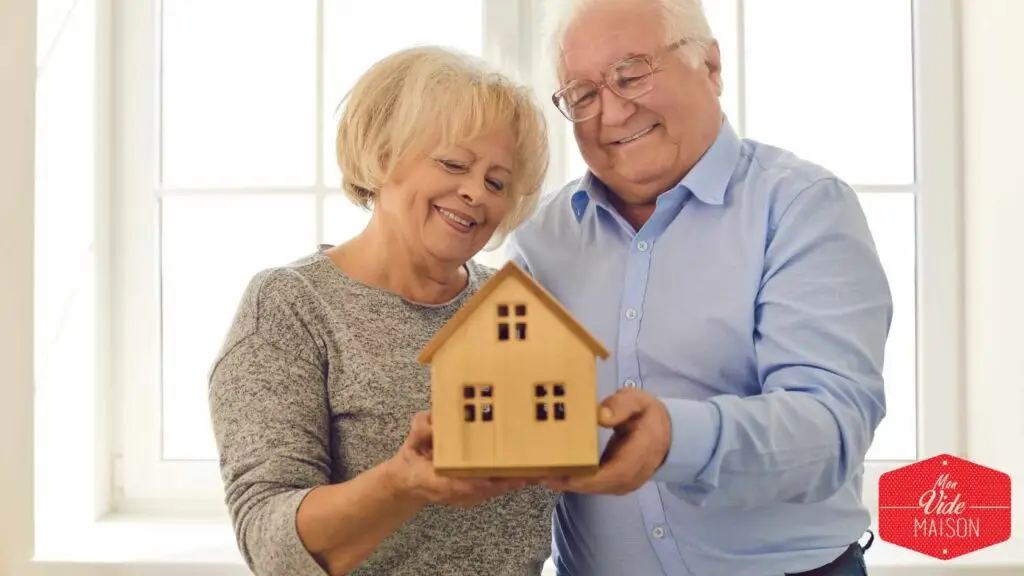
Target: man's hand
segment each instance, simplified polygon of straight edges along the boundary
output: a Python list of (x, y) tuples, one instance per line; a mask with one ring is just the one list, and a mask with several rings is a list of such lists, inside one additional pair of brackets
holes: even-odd
[(664, 461), (671, 444), (671, 421), (664, 404), (656, 398), (642, 391), (634, 389), (621, 389), (600, 403), (598, 421), (601, 426), (615, 430), (603, 454), (600, 469), (592, 476), (585, 477), (545, 479), (544, 483), (549, 489), (565, 492), (623, 495), (635, 491), (650, 479)]

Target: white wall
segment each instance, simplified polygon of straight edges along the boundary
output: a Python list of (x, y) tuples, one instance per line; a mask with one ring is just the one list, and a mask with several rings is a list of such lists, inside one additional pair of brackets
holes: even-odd
[[(966, 308), (968, 439), (968, 455), (1011, 474), (1019, 487), (1024, 480), (1024, 463), (1019, 446), (1004, 446), (997, 432), (970, 429), (970, 421), (1001, 419), (1008, 426), (1024, 426), (1019, 419), (1024, 409), (1024, 335), (1024, 221), (1024, 178), (1018, 168), (1024, 130), (1024, 36), (1018, 26), (1024, 19), (1024, 0), (964, 0), (963, 5), (964, 132)], [(0, 247), (0, 459), (0, 576), (16, 573), (12, 565), (26, 561), (31, 556), (32, 514), (32, 451), (33, 197), (33, 91), (35, 83), (35, 2), (31, 0), (0, 0)], [(1016, 518), (1021, 518), (1024, 490), (1015, 489)], [(1021, 573), (1018, 568), (1005, 570), (1004, 574)]]
[(0, 395), (0, 545), (0, 575), (14, 574), (12, 563), (26, 558), (30, 552), (32, 529), (32, 452), (33, 276), (34, 87), (35, 83), (35, 0), (0, 0)]
[[(1024, 0), (964, 0), (963, 24), (965, 195), (966, 356), (968, 421), (996, 420), (1021, 430), (1024, 411), (1024, 219), (1024, 173), (1021, 168), (1024, 145), (1024, 9)], [(969, 434), (969, 456), (1010, 474), (1013, 479), (1015, 531), (1024, 530), (1024, 446), (1006, 446), (998, 430), (991, 427)]]

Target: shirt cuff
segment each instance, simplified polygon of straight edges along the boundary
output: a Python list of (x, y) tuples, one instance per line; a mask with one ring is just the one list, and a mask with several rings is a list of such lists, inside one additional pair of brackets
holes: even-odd
[(690, 484), (695, 482), (699, 473), (703, 470), (711, 458), (716, 448), (721, 426), (721, 415), (715, 403), (674, 398), (659, 398), (667, 410), (671, 424), (671, 441), (667, 456), (662, 464), (652, 477), (650, 481), (680, 484)]

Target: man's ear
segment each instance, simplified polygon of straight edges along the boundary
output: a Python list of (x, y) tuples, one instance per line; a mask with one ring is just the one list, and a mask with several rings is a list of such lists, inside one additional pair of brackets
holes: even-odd
[(709, 77), (718, 88), (719, 96), (721, 96), (721, 88), (722, 84), (721, 77), (721, 55), (718, 40), (713, 40), (708, 46), (705, 55), (705, 64), (708, 70)]

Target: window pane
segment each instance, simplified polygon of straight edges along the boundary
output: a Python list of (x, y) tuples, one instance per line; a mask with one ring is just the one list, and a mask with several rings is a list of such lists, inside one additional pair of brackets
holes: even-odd
[(168, 187), (306, 186), (315, 184), (316, 136), (316, 4), (315, 0), (292, 0), (288, 2), (253, 2), (249, 0), (176, 0), (163, 3), (162, 28), (162, 183)]
[(739, 65), (740, 57), (738, 50), (736, 0), (705, 0), (704, 5), (707, 18), (713, 34), (718, 41), (721, 58), (723, 86), (723, 93), (720, 100), (724, 112), (734, 127), (738, 129), (739, 109), (738, 101), (739, 89)]
[(324, 200), (324, 210), (323, 215), (325, 243), (335, 245), (341, 244), (358, 234), (365, 228), (370, 219), (371, 213), (357, 206), (341, 193), (329, 193)]
[(910, 0), (852, 0), (824, 2), (820, 0), (776, 0), (745, 3), (747, 136), (788, 149), (801, 156), (824, 165), (848, 181), (860, 185), (902, 185), (914, 182), (914, 126), (912, 16)]
[(168, 459), (216, 459), (216, 452), (210, 428), (207, 394), (207, 376), (249, 280), (261, 269), (286, 264), (315, 250), (315, 202), (312, 195), (221, 195), (215, 196), (175, 196), (163, 199), (162, 234), (163, 456)]
[(573, 125), (571, 122), (565, 121), (567, 133), (566, 140), (567, 171), (566, 176), (566, 182), (582, 177), (588, 169), (588, 168), (580, 152), (574, 133)]
[(481, 264), (498, 269), (505, 265), (508, 261), (507, 252), (507, 245), (503, 242), (501, 245), (489, 251), (483, 250), (477, 253), (473, 259)]
[[(724, 112), (734, 127), (738, 129), (739, 108), (738, 104), (739, 84), (738, 78), (739, 60), (737, 39), (736, 0), (705, 0), (704, 4), (705, 12), (713, 33), (718, 40), (721, 54), (722, 74), (724, 90), (720, 101)], [(567, 181), (580, 177), (586, 172), (587, 167), (580, 153), (574, 135), (572, 123), (565, 120), (567, 169)]]
[(72, 15), (72, 10), (78, 7), (76, 0), (44, 0), (37, 3), (37, 49), (36, 60), (37, 66), (43, 65), (50, 56), (51, 51), (56, 48), (68, 20)]
[(886, 348), (884, 372), (886, 393), (887, 415), (879, 427), (873, 444), (867, 455), (869, 460), (916, 460), (917, 421), (916, 402), (917, 385), (916, 380), (916, 258), (915, 195), (909, 193), (860, 193), (859, 198), (866, 215), (890, 285), (894, 308), (894, 315)]
[(442, 8), (435, 2), (400, 0), (379, 0), (354, 2), (349, 0), (324, 0), (324, 182), (329, 186), (338, 186), (340, 177), (335, 158), (335, 138), (338, 105), (356, 80), (375, 62), (397, 50), (415, 45), (438, 44), (449, 46), (475, 55), (481, 55), (483, 48), (483, 4), (481, 0), (445, 0)]

